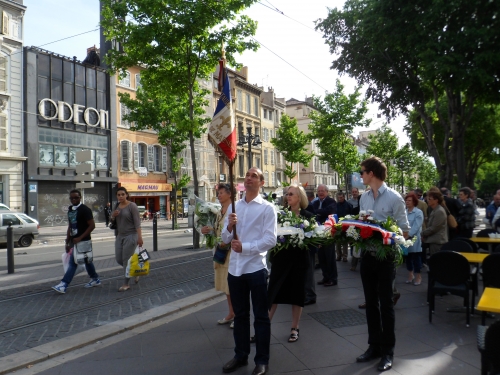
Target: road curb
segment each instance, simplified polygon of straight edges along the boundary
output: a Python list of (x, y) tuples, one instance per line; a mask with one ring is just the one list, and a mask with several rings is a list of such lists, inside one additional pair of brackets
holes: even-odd
[(0, 375), (9, 373), (42, 362), (105, 339), (131, 330), (138, 327), (146, 325), (160, 319), (195, 306), (201, 303), (212, 300), (223, 295), (223, 293), (212, 289), (208, 291), (202, 292), (165, 305), (154, 308), (133, 316), (98, 327), (33, 348), (1, 358), (0, 365)]

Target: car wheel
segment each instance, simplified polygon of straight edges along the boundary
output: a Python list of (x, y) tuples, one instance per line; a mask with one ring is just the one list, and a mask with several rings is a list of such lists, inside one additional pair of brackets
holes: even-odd
[(26, 235), (20, 238), (18, 242), (19, 246), (24, 247), (28, 247), (32, 244), (33, 240), (32, 236)]

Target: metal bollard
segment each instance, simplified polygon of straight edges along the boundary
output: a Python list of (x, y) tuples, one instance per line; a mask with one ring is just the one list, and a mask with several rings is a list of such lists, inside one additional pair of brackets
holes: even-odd
[(153, 220), (153, 251), (158, 251), (158, 247), (157, 230), (157, 219), (156, 215), (154, 215)]
[(8, 274), (10, 274), (14, 273), (14, 243), (12, 223), (10, 221), (7, 230), (7, 264)]

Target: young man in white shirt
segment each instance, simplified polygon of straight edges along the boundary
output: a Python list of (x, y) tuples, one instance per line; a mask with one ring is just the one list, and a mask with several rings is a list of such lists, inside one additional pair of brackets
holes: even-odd
[[(262, 375), (267, 373), (268, 369), (270, 345), (270, 323), (268, 311), (267, 288), (267, 275), (266, 259), (267, 251), (275, 247), (277, 234), (277, 214), (272, 204), (262, 198), (259, 193), (265, 181), (262, 171), (257, 168), (250, 168), (246, 174), (244, 184), (246, 190), (244, 198), (237, 202), (235, 208), (236, 212), (228, 215), (222, 233), (222, 242), (231, 244), (231, 255), (229, 264), (228, 283), (235, 315), (234, 324), (235, 356), (223, 366), (223, 373), (230, 373), (248, 364), (248, 356), (250, 352), (250, 297), (253, 305), (256, 351), (254, 359), (256, 366), (251, 375)], [(234, 235), (235, 226), (237, 230), (237, 239)]]

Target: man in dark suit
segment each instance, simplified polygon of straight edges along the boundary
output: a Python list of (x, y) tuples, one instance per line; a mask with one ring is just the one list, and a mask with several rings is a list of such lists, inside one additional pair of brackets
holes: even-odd
[[(327, 287), (337, 285), (337, 269), (335, 257), (335, 244), (334, 243), (318, 248), (318, 255), (320, 266), (322, 270), (323, 279), (316, 284), (321, 285)], [(334, 215), (337, 211), (337, 205), (335, 200), (328, 196), (328, 187), (323, 184), (319, 184), (317, 190), (318, 200), (313, 203), (314, 212), (316, 215), (317, 221), (322, 224), (327, 220), (329, 215)]]

